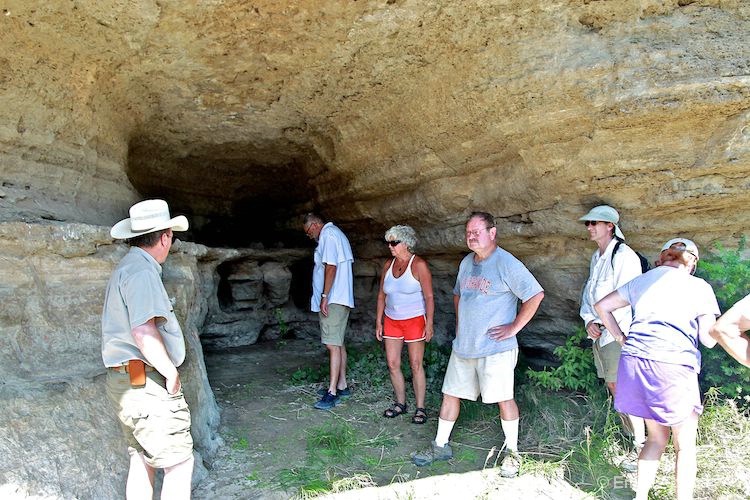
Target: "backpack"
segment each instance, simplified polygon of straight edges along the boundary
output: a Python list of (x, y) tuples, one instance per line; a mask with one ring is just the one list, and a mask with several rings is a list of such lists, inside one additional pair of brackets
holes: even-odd
[[(635, 252), (639, 259), (641, 264), (642, 273), (645, 273), (651, 269), (651, 266), (647, 258), (639, 252), (631, 248)], [(616, 237), (617, 241), (612, 252), (611, 263), (614, 270), (614, 257), (618, 250), (621, 244), (625, 241), (621, 239)]]

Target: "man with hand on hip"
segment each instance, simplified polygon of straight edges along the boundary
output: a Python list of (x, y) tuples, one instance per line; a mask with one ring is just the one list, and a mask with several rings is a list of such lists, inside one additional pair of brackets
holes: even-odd
[(102, 357), (107, 370), (107, 394), (115, 405), (128, 445), (130, 461), (126, 490), (126, 499), (152, 498), (155, 469), (164, 469), (161, 499), (190, 499), (193, 464), (193, 442), (190, 432), (190, 412), (183, 396), (178, 368), (185, 359), (185, 345), (182, 332), (161, 279), (162, 265), (166, 260), (172, 245), (174, 231), (186, 231), (189, 223), (184, 216), (170, 217), (168, 205), (164, 200), (145, 200), (130, 207), (130, 217), (117, 223), (110, 231), (113, 238), (127, 240), (131, 247), (112, 274), (107, 286), (102, 317)]
[[(456, 336), (442, 388), (443, 396), (436, 436), (431, 448), (421, 453), (412, 454), (412, 460), (418, 466), (428, 465), (437, 460), (447, 460), (453, 457), (449, 440), (450, 434), (459, 415), (461, 399), (476, 401), (480, 393), (483, 403), (498, 403), (505, 442), (503, 448), (506, 452), (500, 464), (500, 474), (505, 477), (516, 477), (520, 468), (520, 458), (518, 454), (519, 410), (514, 398), (514, 371), (518, 356), (517, 335), (535, 314), (544, 296), (544, 291), (535, 278), (519, 260), (495, 243), (496, 231), (494, 217), (487, 212), (473, 212), (466, 225), (466, 243), (471, 252), (461, 261), (454, 291), (454, 301), (457, 318)], [(519, 299), (522, 304), (518, 310)]]

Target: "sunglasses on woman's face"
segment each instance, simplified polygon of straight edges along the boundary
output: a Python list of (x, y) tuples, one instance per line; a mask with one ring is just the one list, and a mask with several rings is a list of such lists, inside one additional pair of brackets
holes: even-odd
[(386, 240), (385, 242), (386, 244), (392, 246), (390, 247), (394, 247), (401, 243), (401, 240)]

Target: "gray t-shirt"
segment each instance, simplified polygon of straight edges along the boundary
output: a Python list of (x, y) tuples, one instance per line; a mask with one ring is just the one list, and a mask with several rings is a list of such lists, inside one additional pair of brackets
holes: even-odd
[(486, 333), (489, 328), (511, 323), (516, 317), (519, 298), (523, 303), (544, 290), (524, 265), (515, 257), (498, 246), (491, 255), (479, 263), (474, 262), (474, 253), (467, 255), (460, 264), (454, 294), (459, 296), (457, 333), (453, 343), (453, 350), (457, 355), (467, 358), (476, 358), (488, 356), (516, 348), (518, 344), (516, 336), (500, 341), (491, 340)]
[(107, 286), (102, 317), (102, 357), (106, 367), (120, 366), (132, 358), (147, 361), (133, 339), (132, 329), (147, 322), (152, 318), (156, 318), (156, 325), (163, 339), (168, 355), (175, 366), (181, 365), (185, 357), (185, 347), (183, 335), (170, 300), (161, 280), (161, 267), (154, 258), (141, 248), (132, 247), (115, 269)]

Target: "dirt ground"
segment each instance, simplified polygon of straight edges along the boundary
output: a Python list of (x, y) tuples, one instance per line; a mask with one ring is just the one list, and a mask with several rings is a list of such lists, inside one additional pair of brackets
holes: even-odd
[[(463, 429), (460, 418), (453, 435), (454, 460), (419, 469), (410, 462), (409, 456), (412, 451), (424, 449), (434, 437), (437, 425), (437, 403), (428, 409), (430, 420), (424, 425), (412, 425), (413, 397), (408, 391), (409, 414), (393, 419), (382, 418), (382, 411), (390, 403), (390, 394), (359, 390), (357, 380), (352, 380), (352, 397), (329, 411), (315, 410), (312, 405), (318, 398), (315, 385), (291, 386), (291, 375), (298, 369), (326, 363), (326, 351), (320, 344), (299, 340), (282, 342), (266, 342), (249, 347), (205, 356), (208, 375), (222, 413), (220, 431), (225, 443), (211, 464), (209, 477), (194, 490), (194, 499), (216, 499), (289, 498), (298, 494), (300, 485), (353, 476), (375, 486), (332, 495), (337, 498), (487, 498), (502, 492), (529, 498), (591, 498), (560, 478), (548, 477), (541, 473), (529, 473), (515, 479), (502, 479), (491, 465), (496, 455), (489, 456), (490, 466), (485, 468), (488, 452), (503, 441), (500, 426), (495, 423)], [(339, 457), (331, 461), (308, 448), (308, 440), (318, 429), (349, 428), (360, 445), (344, 461)]]

